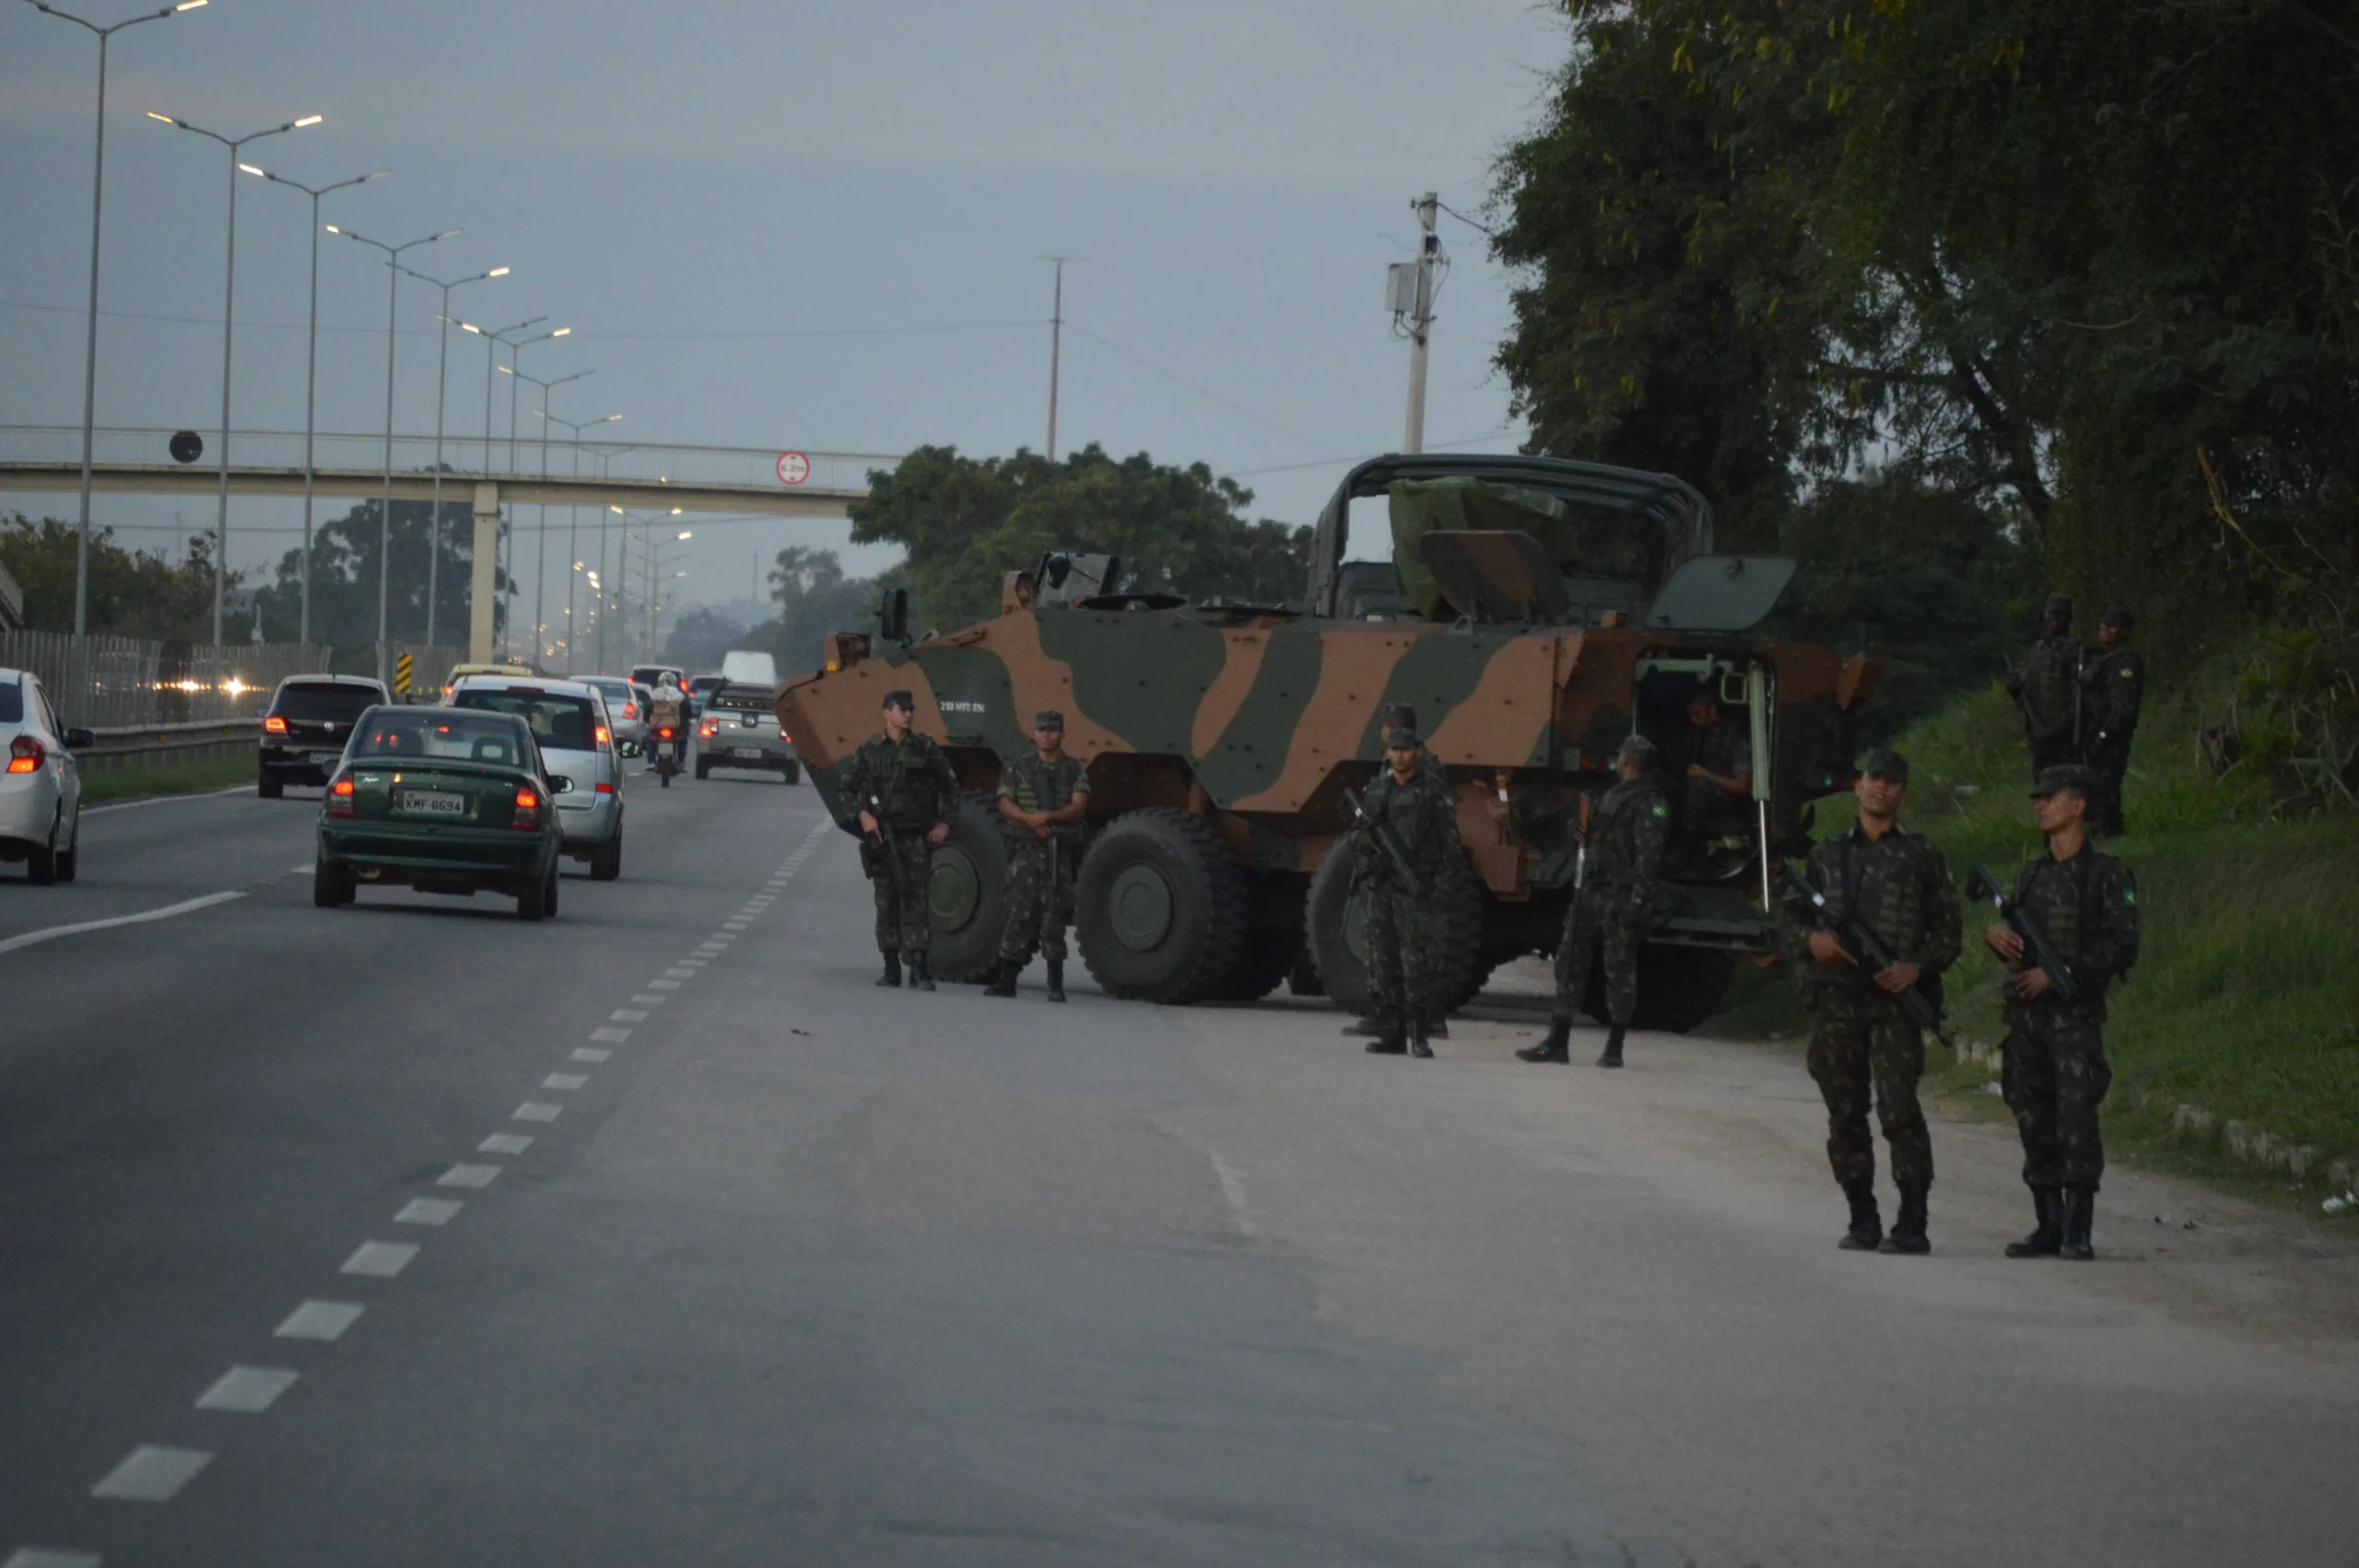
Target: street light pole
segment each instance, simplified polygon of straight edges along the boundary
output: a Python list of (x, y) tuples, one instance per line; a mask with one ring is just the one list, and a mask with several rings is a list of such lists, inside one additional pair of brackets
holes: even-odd
[(145, 22), (167, 18), (179, 12), (205, 6), (209, 0), (191, 0), (103, 28), (38, 0), (27, 0), (40, 11), (85, 29), (99, 40), (92, 233), (86, 332), (85, 400), (77, 537), (74, 634), (78, 638), (87, 633), (88, 550), (93, 466), (96, 355), (99, 311), (106, 91), (109, 41), (113, 33)]
[(240, 166), (246, 171), (308, 194), (311, 203), (310, 302), (304, 460), (305, 486), (298, 644), (309, 645), (311, 610), (315, 402), (318, 318), (319, 237), (321, 230), (320, 200), (330, 192), (361, 184), (392, 172), (381, 170), (318, 188), (247, 165)]
[(377, 661), (379, 681), (390, 689), (392, 673), (389, 630), (390, 528), (398, 279), (404, 270), (398, 259), (405, 251), (455, 236), (462, 231), (454, 228), (394, 246), (328, 225), (325, 229), (385, 252), (389, 278), (387, 371), (378, 593)]
[[(583, 565), (578, 558), (578, 503), (569, 505), (569, 517), (567, 621), (568, 676), (575, 673), (577, 660), (575, 579)], [(617, 413), (592, 421), (574, 422), (548, 415), (552, 422), (568, 427), (572, 439), (571, 476), (580, 477), (581, 437), (585, 429), (622, 419), (623, 415)]]
[[(487, 479), (493, 471), (490, 454), (492, 438), (494, 389), (496, 380), (497, 350), (510, 333), (523, 331), (546, 320), (544, 316), (500, 329), (489, 330), (461, 321), (462, 330), (486, 337), (487, 343), (487, 363), (482, 473)], [(494, 570), (496, 593), (500, 574), (499, 559), (500, 542), (496, 539)], [(501, 626), (501, 651), (505, 655), (507, 644), (507, 629), (503, 619)]]
[(447, 399), (447, 370), (450, 296), (454, 289), (473, 282), (494, 279), (510, 275), (511, 268), (502, 265), (481, 274), (446, 283), (407, 267), (401, 269), (410, 275), (441, 289), (441, 307), (437, 316), (439, 339), (437, 418), (434, 451), (432, 509), (428, 529), (428, 573), (426, 643), (429, 649), (436, 645), (441, 489), (443, 470), (442, 452)]
[(231, 394), (232, 333), (234, 311), (235, 238), (240, 150), (250, 142), (322, 123), (323, 115), (312, 114), (235, 138), (151, 111), (148, 117), (174, 127), (215, 140), (228, 150), (229, 190), (225, 292), (221, 415), (212, 639), (217, 647), (222, 642), (227, 563), (227, 540)]
[[(538, 512), (534, 624), (536, 649), (545, 650), (546, 644), (545, 609), (547, 520), (546, 502), (537, 503)], [(513, 372), (516, 380), (532, 381), (542, 391), (544, 407), (537, 413), (543, 423), (541, 444), (540, 477), (545, 481), (548, 478), (547, 448), (549, 417), (548, 408), (555, 387), (594, 374), (594, 370), (584, 370), (567, 377), (547, 380), (527, 375), (519, 370)]]

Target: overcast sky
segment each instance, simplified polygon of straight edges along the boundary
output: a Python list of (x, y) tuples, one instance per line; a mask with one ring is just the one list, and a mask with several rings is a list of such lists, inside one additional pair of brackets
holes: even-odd
[[(315, 111), (325, 123), (254, 145), (250, 159), (315, 185), (380, 168), (394, 177), (330, 199), (329, 220), (395, 240), (461, 226), (461, 237), (412, 253), (421, 269), (449, 277), (506, 263), (513, 275), (461, 292), (456, 314), (499, 324), (545, 314), (574, 335), (527, 351), (526, 370), (596, 374), (559, 392), (556, 412), (578, 419), (618, 411), (636, 439), (890, 453), (937, 441), (981, 455), (1043, 444), (1050, 252), (1070, 253), (1060, 442), (1209, 463), (1257, 491), (1256, 515), (1309, 522), (1347, 462), (1400, 445), (1408, 355), (1380, 305), (1383, 265), (1408, 257), (1419, 190), (1477, 217), (1497, 149), (1531, 123), (1565, 42), (1559, 11), (1525, 0), (913, 0), (803, 6), (709, 0), (524, 6), (504, 0), (214, 0), (206, 8), (119, 33), (111, 49), (98, 422), (109, 426), (217, 427), (227, 153), (144, 116), (152, 108), (235, 135)], [(0, 424), (78, 425), (96, 46), (87, 34), (18, 0), (0, 0)], [(308, 200), (248, 179), (240, 193), (235, 427), (301, 428)], [(1511, 451), (1507, 391), (1488, 364), (1508, 321), (1505, 282), (1472, 228), (1443, 218), (1455, 266), (1441, 298), (1431, 368), (1428, 442)], [(371, 252), (329, 240), (322, 257), (322, 430), (375, 431), (382, 424), (384, 274)], [(754, 567), (788, 541), (842, 545), (843, 525), (772, 520), (698, 526), (687, 600), (743, 598)], [(405, 286), (395, 424), (432, 431), (435, 294)], [(99, 497), (100, 516), (149, 546), (212, 522), (212, 500)], [(232, 564), (256, 568), (293, 545), (299, 506), (232, 498)], [(453, 345), (450, 427), (481, 429), (483, 345)], [(0, 496), (0, 509), (71, 515), (72, 496)], [(137, 13), (124, 0), (74, 0), (101, 22)], [(890, 556), (855, 550), (846, 566), (873, 571)]]

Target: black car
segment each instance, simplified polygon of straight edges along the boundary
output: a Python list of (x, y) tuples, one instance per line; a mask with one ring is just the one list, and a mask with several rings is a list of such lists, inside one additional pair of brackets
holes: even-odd
[(371, 707), (391, 701), (384, 686), (371, 678), (321, 674), (290, 677), (281, 683), (263, 716), (258, 765), (258, 794), (264, 799), (279, 798), (288, 782), (323, 787), (334, 774), (357, 721)]

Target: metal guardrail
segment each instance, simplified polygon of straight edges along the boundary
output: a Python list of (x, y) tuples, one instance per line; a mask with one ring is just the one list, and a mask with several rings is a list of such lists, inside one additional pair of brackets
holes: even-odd
[(241, 754), (252, 755), (258, 751), (260, 737), (259, 722), (252, 718), (240, 720), (212, 720), (142, 726), (123, 726), (92, 730), (99, 743), (75, 752), (77, 765), (87, 771), (113, 771), (162, 763), (190, 763), (233, 760)]

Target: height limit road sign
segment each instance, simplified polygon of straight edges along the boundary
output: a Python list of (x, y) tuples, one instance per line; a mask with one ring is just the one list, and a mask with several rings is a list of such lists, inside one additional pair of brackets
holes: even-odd
[(811, 464), (807, 454), (798, 451), (786, 451), (778, 458), (776, 468), (780, 482), (790, 486), (799, 486), (806, 482), (811, 474)]

